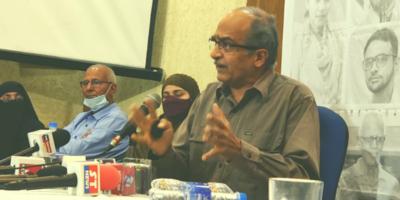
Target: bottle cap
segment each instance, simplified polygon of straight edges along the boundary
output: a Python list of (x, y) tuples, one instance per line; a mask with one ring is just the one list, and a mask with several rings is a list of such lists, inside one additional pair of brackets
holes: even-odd
[(239, 200), (247, 200), (247, 196), (246, 193), (240, 192), (239, 195)]
[(48, 124), (48, 128), (51, 129), (57, 129), (58, 125), (57, 122), (49, 122)]

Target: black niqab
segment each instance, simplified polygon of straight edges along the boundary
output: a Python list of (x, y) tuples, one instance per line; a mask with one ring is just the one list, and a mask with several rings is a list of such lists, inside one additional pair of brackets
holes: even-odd
[(44, 128), (43, 124), (39, 120), (34, 109), (30, 99), (25, 89), (20, 83), (12, 81), (7, 81), (0, 85), (0, 96), (8, 92), (18, 92), (23, 98), (19, 100), (5, 101), (0, 101), (0, 159), (4, 158), (29, 147), (29, 143), (27, 133)]

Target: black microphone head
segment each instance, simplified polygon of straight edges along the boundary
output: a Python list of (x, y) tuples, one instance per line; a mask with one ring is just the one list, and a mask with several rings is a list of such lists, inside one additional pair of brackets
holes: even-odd
[(67, 173), (67, 168), (63, 166), (59, 165), (56, 165), (47, 167), (44, 168), (39, 170), (36, 174), (39, 176), (59, 176), (66, 175)]
[(146, 96), (144, 101), (147, 101), (145, 100), (150, 99), (154, 109), (156, 109), (160, 107), (162, 99), (160, 95), (156, 93), (152, 93), (154, 94), (150, 94)]
[(70, 133), (64, 129), (61, 129), (57, 128), (53, 133), (53, 137), (56, 149), (68, 143), (70, 139)]
[(8, 166), (0, 166), (0, 174), (14, 174), (15, 172), (15, 167), (7, 165)]
[(151, 94), (150, 94), (145, 97), (143, 103), (140, 107), (140, 109), (145, 115), (149, 114), (149, 110), (148, 107), (150, 107), (154, 109), (154, 110), (160, 107), (161, 103), (161, 96), (155, 93)]

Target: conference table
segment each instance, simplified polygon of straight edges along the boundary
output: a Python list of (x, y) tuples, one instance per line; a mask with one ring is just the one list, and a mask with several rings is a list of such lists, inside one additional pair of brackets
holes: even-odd
[(109, 199), (116, 200), (147, 200), (151, 199), (146, 195), (138, 194), (127, 196), (123, 196), (108, 194), (100, 194), (96, 196), (82, 196), (70, 195), (66, 189), (42, 189), (38, 190), (20, 190), (16, 191), (6, 190), (0, 190), (0, 199), (9, 200), (90, 200), (111, 200)]

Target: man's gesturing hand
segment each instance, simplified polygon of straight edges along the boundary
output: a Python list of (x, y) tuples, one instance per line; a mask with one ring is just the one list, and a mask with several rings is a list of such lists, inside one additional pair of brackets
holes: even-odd
[(212, 107), (212, 112), (207, 114), (206, 123), (202, 139), (213, 146), (209, 151), (202, 155), (202, 160), (207, 160), (212, 157), (217, 155), (221, 155), (228, 160), (234, 156), (240, 154), (241, 148), (241, 142), (239, 138), (232, 132), (231, 128), (230, 123), (226, 118), (223, 112), (215, 102)]

